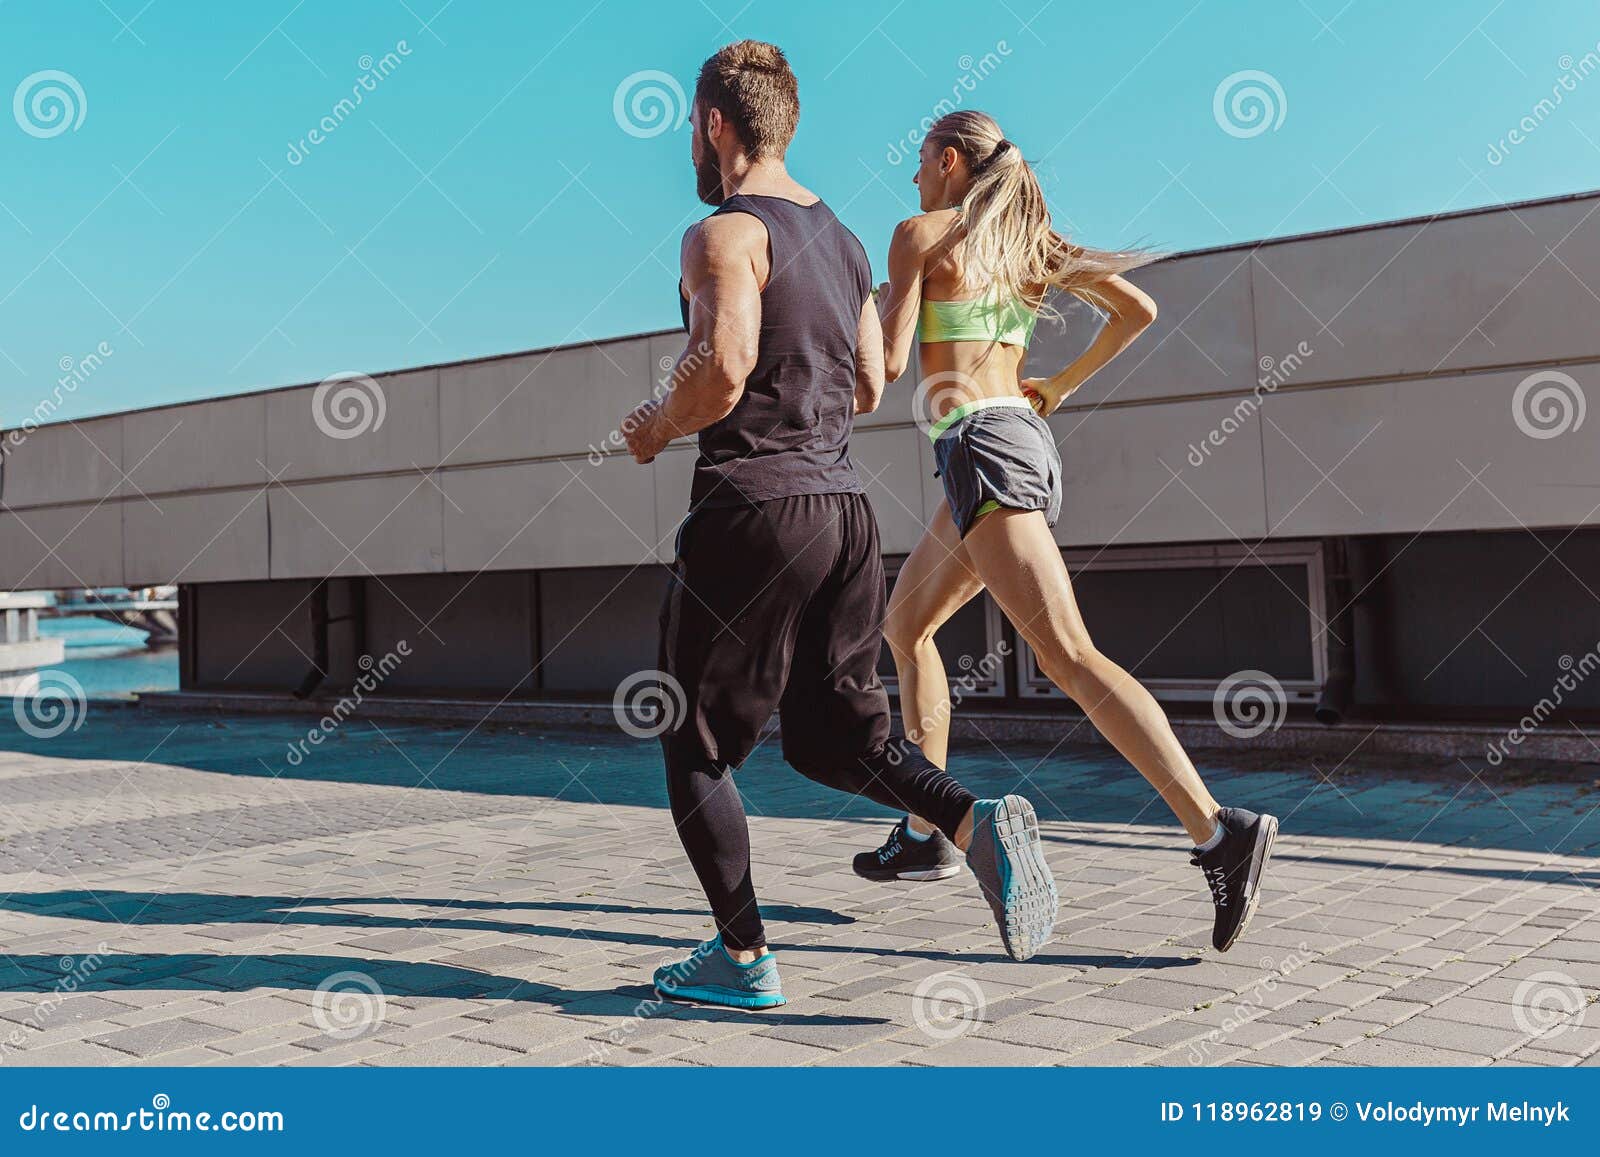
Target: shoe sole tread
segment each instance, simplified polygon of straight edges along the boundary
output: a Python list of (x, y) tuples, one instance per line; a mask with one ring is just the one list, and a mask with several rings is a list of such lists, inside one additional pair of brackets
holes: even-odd
[[(989, 820), (993, 831), (981, 834), (997, 846), (998, 858), (992, 866), (997, 879), (987, 880), (973, 867), (1000, 930), (1004, 949), (1011, 958), (1022, 962), (1032, 957), (1051, 939), (1059, 907), (1059, 894), (1043, 853), (1036, 813), (1026, 799), (1015, 795), (1002, 797)], [(1010, 867), (1009, 888), (998, 857)]]

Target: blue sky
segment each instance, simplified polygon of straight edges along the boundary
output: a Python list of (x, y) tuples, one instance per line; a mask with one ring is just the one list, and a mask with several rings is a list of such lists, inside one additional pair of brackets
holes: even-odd
[[(62, 370), (103, 346), (111, 353), (51, 414), (63, 418), (673, 326), (677, 239), (696, 215), (686, 126), (666, 129), (615, 112), (620, 85), (640, 73), (664, 73), (688, 93), (701, 59), (722, 42), (747, 35), (781, 43), (800, 75), (803, 118), (790, 166), (862, 236), (878, 267), (892, 223), (915, 209), (910, 165), (890, 160), (893, 145), (967, 78), (961, 103), (993, 112), (1039, 168), (1058, 216), (1085, 243), (1187, 249), (1600, 187), (1600, 74), (1573, 79), (1600, 54), (1600, 19), (1580, 0), (1514, 5), (1485, 0), (1398, 4), (1377, 0), (1183, 0), (1115, 5), (1033, 0), (868, 0), (509, 3), (484, 0), (251, 0), (0, 0), (0, 96), (15, 96), (0, 138), (0, 426), (17, 425), (57, 390)], [(1272, 127), (1216, 115), (1216, 94), (1226, 78), (1250, 70), (1271, 77)], [(59, 106), (29, 98), (53, 86), (78, 108), (65, 129)], [(1537, 120), (1523, 141), (1489, 155), (1526, 116)], [(336, 126), (315, 144), (306, 138), (325, 116)], [(1559, 108), (1534, 110), (1559, 89)], [(359, 87), (360, 105), (335, 111)]]

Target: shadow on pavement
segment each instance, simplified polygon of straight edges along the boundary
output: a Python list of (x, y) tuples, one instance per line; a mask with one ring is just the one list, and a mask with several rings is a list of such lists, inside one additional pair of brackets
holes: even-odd
[[(79, 890), (0, 894), (0, 909), (61, 918), (138, 925), (221, 923), (291, 924), (386, 929), (431, 929), (541, 934), (553, 931), (541, 925), (448, 916), (392, 916), (348, 910), (357, 907), (406, 906), (485, 912), (545, 911), (549, 912), (704, 917), (704, 910), (595, 902), (541, 901), (495, 901), (429, 898), (367, 897), (296, 897), (173, 892), (165, 893)], [(764, 919), (779, 922), (835, 925), (855, 923), (854, 917), (819, 908), (765, 903), (759, 907)], [(576, 929), (559, 929), (562, 935), (573, 935)]]
[[(699, 943), (695, 939), (663, 935), (636, 928), (626, 930), (534, 924), (515, 921), (434, 916), (388, 916), (350, 910), (358, 906), (405, 905), (507, 912), (547, 910), (612, 914), (701, 916), (697, 911), (611, 904), (587, 906), (563, 902), (521, 901), (459, 901), (398, 898), (234, 896), (211, 894), (66, 890), (0, 895), (0, 910), (79, 921), (94, 921), (123, 926), (249, 923), (348, 927), (373, 930), (478, 931), (563, 940), (579, 935), (586, 941), (689, 951)], [(1052, 954), (1046, 951), (1033, 959), (1071, 969), (1124, 968), (1152, 971), (1195, 965), (1196, 958), (1176, 956), (1127, 957), (1102, 954)], [(871, 954), (959, 964), (1001, 963), (1007, 958), (998, 953), (966, 953), (884, 947), (870, 949)], [(852, 923), (853, 918), (818, 909), (780, 905), (762, 905), (763, 917), (781, 925), (788, 922), (814, 925)], [(852, 955), (867, 951), (858, 946), (792, 940), (779, 929), (772, 939), (774, 949)], [(496, 977), (449, 965), (426, 965), (447, 971), (453, 980), (521, 986), (532, 982)], [(231, 961), (273, 960), (286, 965), (296, 961), (313, 961), (311, 988), (327, 975), (316, 962), (323, 958), (285, 955), (270, 957), (235, 956)], [(155, 957), (156, 980), (181, 975), (171, 961), (193, 961), (197, 969), (211, 957)], [(61, 980), (53, 957), (43, 957), (49, 979)], [(144, 977), (130, 974), (116, 983), (142, 988)], [(530, 944), (529, 962), (551, 955)], [(0, 961), (0, 991), (8, 988), (6, 963)], [(409, 969), (423, 966), (388, 961), (383, 967)]]
[[(242, 993), (255, 990), (324, 990), (334, 1010), (327, 1015), (338, 1018), (337, 1000), (366, 996), (447, 998), (528, 1002), (573, 1015), (650, 1019), (657, 1017), (826, 1027), (890, 1023), (882, 1018), (841, 1015), (748, 1012), (670, 1003), (659, 999), (645, 985), (593, 990), (563, 989), (543, 983), (493, 975), (450, 965), (327, 955), (113, 954), (81, 956), (72, 961), (73, 992), (114, 992), (128, 990), (207, 990), (222, 993)], [(20, 955), (0, 967), (0, 992), (54, 993), (63, 990), (63, 957)]]

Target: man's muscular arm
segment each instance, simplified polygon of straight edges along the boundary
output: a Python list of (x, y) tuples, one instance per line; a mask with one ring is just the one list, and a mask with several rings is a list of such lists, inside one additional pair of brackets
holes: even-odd
[(623, 432), (636, 461), (648, 463), (674, 438), (694, 434), (730, 414), (742, 395), (745, 381), (757, 361), (761, 314), (760, 287), (757, 276), (757, 258), (764, 266), (767, 241), (764, 225), (746, 213), (710, 217), (686, 233), (682, 248), (683, 283), (690, 302), (689, 344), (672, 369), (671, 386), (665, 400), (641, 403), (623, 422)]

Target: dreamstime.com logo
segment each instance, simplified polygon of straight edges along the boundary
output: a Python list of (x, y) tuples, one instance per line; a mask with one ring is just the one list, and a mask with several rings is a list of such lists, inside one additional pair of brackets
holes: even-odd
[[(934, 711), (919, 719), (915, 726), (907, 729), (906, 737), (914, 743), (918, 743), (936, 728), (947, 726), (955, 711), (968, 696), (994, 685), (1006, 657), (1012, 654), (1012, 647), (1002, 639), (992, 650), (975, 660), (970, 654), (962, 654), (956, 662), (961, 674), (950, 678), (949, 694), (937, 704)], [(901, 752), (897, 745), (891, 745), (887, 750), (889, 763), (899, 765)]]
[[(627, 1046), (629, 1041), (647, 1021), (667, 1010), (672, 1002), (658, 991), (653, 989), (651, 995), (639, 1001), (627, 1019), (611, 1027), (601, 1039), (590, 1038), (590, 1054), (581, 1064), (593, 1066), (606, 1065), (613, 1049)], [(657, 971), (668, 970), (667, 983), (679, 982), (688, 978), (709, 955), (721, 951), (720, 941), (716, 939), (700, 943), (686, 960), (666, 960)]]
[(684, 89), (673, 75), (657, 70), (642, 70), (630, 74), (619, 83), (613, 97), (613, 112), (615, 121), (624, 132), (636, 138), (649, 139), (682, 126), (688, 114), (688, 103)]
[(1224, 78), (1215, 89), (1213, 100), (1213, 115), (1218, 126), (1231, 136), (1242, 139), (1252, 138), (1281, 127), (1287, 115), (1287, 98), (1281, 83), (1272, 74), (1259, 70), (1241, 70)]
[(320, 431), (328, 437), (340, 440), (350, 440), (381, 427), (386, 417), (386, 396), (380, 384), (368, 375), (354, 372), (343, 372), (324, 379), (314, 391), (312, 401), (314, 421)]
[(620, 728), (633, 738), (654, 738), (676, 728), (687, 713), (687, 698), (682, 684), (671, 674), (656, 670), (643, 670), (628, 676), (617, 687), (613, 701), (614, 714)]
[(379, 84), (390, 76), (413, 51), (406, 40), (400, 39), (393, 50), (376, 59), (371, 54), (363, 54), (357, 62), (360, 73), (351, 88), (349, 97), (343, 97), (300, 139), (289, 143), (285, 157), (290, 166), (298, 166), (305, 161), (313, 149), (329, 138), (363, 102), (368, 94), (375, 92)]
[(1519, 1030), (1536, 1038), (1552, 1038), (1582, 1026), (1590, 1002), (1573, 976), (1557, 971), (1541, 971), (1524, 979), (1515, 991), (1512, 1001), (1512, 1018)]
[(956, 971), (947, 971), (928, 976), (919, 983), (914, 991), (912, 1002), (913, 1020), (919, 1029), (933, 1039), (945, 1041), (964, 1035), (980, 1022), (987, 1005), (985, 994), (976, 981)]
[(1215, 1046), (1223, 1044), (1235, 1032), (1269, 1011), (1269, 997), (1278, 989), (1280, 978), (1288, 976), (1310, 962), (1311, 949), (1302, 941), (1279, 961), (1267, 955), (1261, 958), (1259, 964), (1264, 975), (1248, 988), (1230, 1000), (1222, 1023), (1208, 1031), (1205, 1037), (1191, 1043), (1187, 1048), (1190, 1065), (1199, 1066), (1210, 1064)]
[(331, 1038), (342, 1040), (353, 1039), (376, 1030), (384, 1022), (386, 1015), (386, 997), (381, 987), (369, 974), (351, 970), (332, 974), (318, 985), (313, 996), (313, 1018), (318, 1028)]
[(87, 98), (81, 85), (72, 74), (57, 70), (42, 70), (25, 77), (16, 88), (13, 99), (13, 112), (16, 123), (28, 135), (42, 139), (49, 139), (80, 128), (87, 116)]
[(88, 381), (115, 352), (109, 342), (101, 341), (89, 353), (77, 358), (64, 354), (57, 362), (60, 373), (51, 395), (40, 400), (31, 413), (17, 426), (4, 432), (4, 440), (7, 447), (15, 449), (41, 425), (50, 420), (58, 412), (66, 397), (75, 393), (79, 386)]
[(1570, 654), (1561, 655), (1557, 664), (1562, 673), (1553, 684), (1550, 693), (1540, 699), (1502, 738), (1486, 745), (1486, 759), (1491, 766), (1498, 766), (1564, 705), (1568, 696), (1574, 694), (1585, 681), (1600, 670), (1600, 643), (1575, 660)]
[(1263, 671), (1250, 669), (1241, 671), (1229, 676), (1218, 685), (1213, 697), (1214, 717), (1223, 731), (1234, 738), (1251, 739), (1278, 728), (1282, 723), (1287, 711), (1287, 696), (1282, 686), (1275, 677)]
[(1547, 440), (1581, 428), (1586, 414), (1586, 399), (1582, 386), (1570, 375), (1556, 370), (1543, 370), (1530, 374), (1521, 381), (1514, 392), (1512, 402), (1513, 421), (1522, 433), (1534, 439)]
[(58, 1109), (33, 1103), (18, 1116), (18, 1128), (25, 1133), (115, 1133), (264, 1132), (281, 1133), (285, 1131), (284, 1113), (274, 1110), (225, 1110), (220, 1112), (173, 1109), (171, 1096), (158, 1092), (151, 1099), (149, 1107), (120, 1112), (103, 1109), (84, 1110)]
[(1013, 51), (1005, 39), (997, 41), (994, 49), (976, 58), (970, 53), (962, 54), (956, 62), (960, 73), (952, 84), (949, 96), (941, 98), (915, 127), (897, 141), (890, 144), (886, 151), (886, 160), (892, 165), (898, 166), (905, 161), (918, 159), (921, 143), (936, 122), (965, 104), (967, 96), (975, 92), (979, 84), (990, 76)]
[(1579, 84), (1600, 69), (1600, 42), (1576, 60), (1571, 54), (1564, 54), (1558, 58), (1557, 64), (1560, 74), (1550, 86), (1550, 96), (1542, 98), (1531, 107), (1505, 135), (1490, 144), (1485, 158), (1491, 166), (1499, 166), (1508, 158), (1512, 150), (1528, 140), (1535, 131), (1545, 123), (1565, 101), (1566, 96), (1577, 91)]
[(21, 682), (13, 698), (13, 711), (16, 722), (24, 733), (36, 739), (52, 739), (70, 730), (75, 732), (82, 726), (87, 714), (87, 704), (84, 688), (72, 675), (56, 670), (47, 670), (29, 674)]
[(1266, 354), (1257, 361), (1260, 375), (1250, 397), (1240, 399), (1222, 422), (1197, 443), (1191, 442), (1188, 448), (1187, 459), (1191, 466), (1197, 469), (1206, 463), (1213, 450), (1221, 448), (1232, 434), (1243, 428), (1261, 408), (1264, 397), (1274, 393), (1294, 375), (1314, 352), (1310, 344), (1302, 340), (1290, 353), (1278, 359)]
[(334, 705), (303, 738), (288, 745), (286, 759), (290, 766), (299, 767), (312, 749), (319, 746), (359, 709), (368, 694), (375, 692), (412, 652), (409, 641), (402, 638), (394, 649), (376, 660), (369, 654), (362, 654), (357, 660), (357, 667), (363, 672), (352, 683), (349, 694), (343, 695)]
[[(649, 400), (659, 404), (703, 366), (712, 353), (711, 345), (702, 339), (693, 349), (688, 348), (678, 357), (663, 355), (657, 363), (662, 375), (653, 386)], [(592, 466), (601, 466), (611, 453), (626, 449), (628, 436), (634, 429), (631, 412), (618, 429), (611, 431), (598, 445), (591, 443), (586, 457)]]

